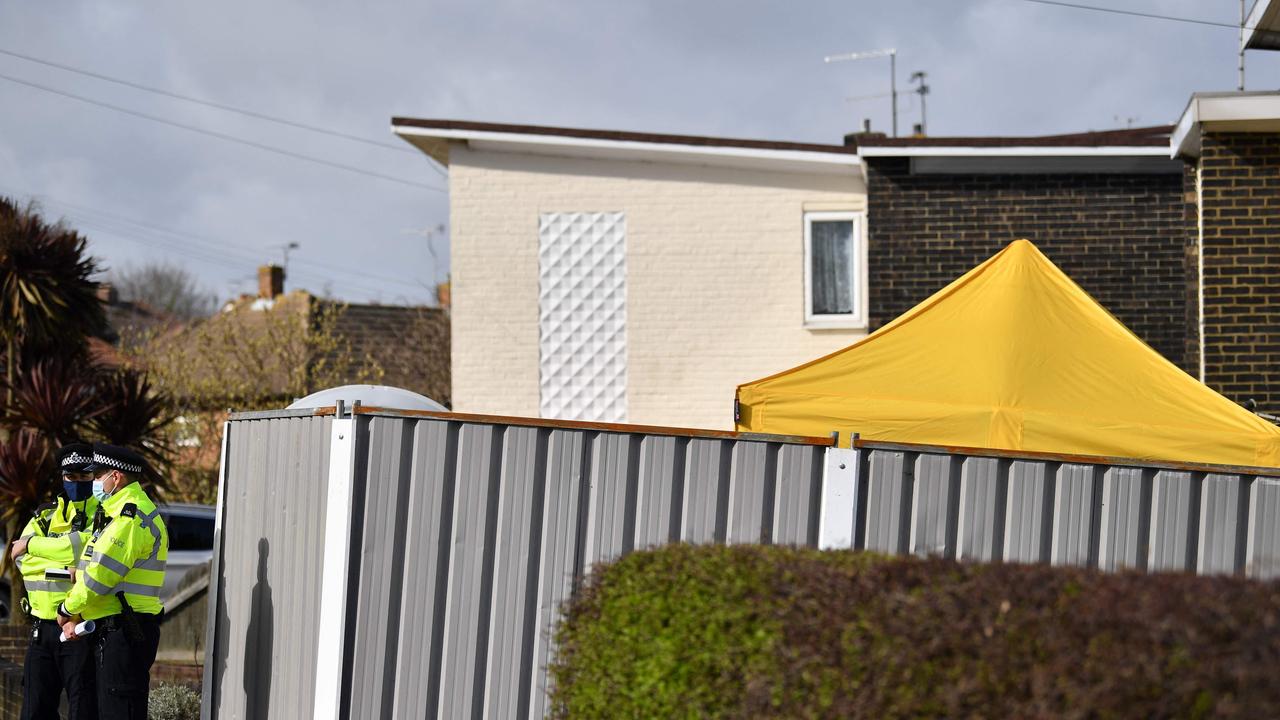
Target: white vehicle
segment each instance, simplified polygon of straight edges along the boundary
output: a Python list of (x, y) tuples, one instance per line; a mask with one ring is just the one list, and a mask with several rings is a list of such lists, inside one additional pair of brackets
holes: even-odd
[(186, 573), (196, 566), (207, 564), (211, 560), (212, 554), (216, 510), (215, 506), (192, 504), (166, 504), (158, 507), (169, 534), (169, 548), (165, 580), (161, 593), (161, 600), (166, 601), (174, 595)]

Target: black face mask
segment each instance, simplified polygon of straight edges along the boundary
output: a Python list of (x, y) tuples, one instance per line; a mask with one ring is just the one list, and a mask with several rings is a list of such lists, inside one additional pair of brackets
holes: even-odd
[(73, 502), (78, 502), (86, 500), (92, 496), (92, 481), (70, 481), (64, 480), (63, 483), (65, 495)]

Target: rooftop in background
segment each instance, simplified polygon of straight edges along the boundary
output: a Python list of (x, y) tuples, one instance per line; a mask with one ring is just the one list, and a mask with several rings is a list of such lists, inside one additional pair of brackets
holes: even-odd
[(1244, 48), (1258, 50), (1280, 50), (1280, 3), (1273, 0), (1256, 0), (1245, 22)]
[(1173, 125), (1159, 126), (1040, 136), (998, 136), (934, 137), (921, 136), (892, 138), (878, 135), (851, 138), (861, 155), (869, 157), (947, 154), (947, 151), (970, 154), (1043, 154), (1050, 153), (1066, 155), (1088, 154), (1162, 155), (1168, 152)]

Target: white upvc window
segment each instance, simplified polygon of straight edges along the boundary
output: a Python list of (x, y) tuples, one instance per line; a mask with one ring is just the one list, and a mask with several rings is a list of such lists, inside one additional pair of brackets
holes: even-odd
[(812, 328), (866, 328), (866, 287), (865, 214), (860, 212), (806, 212), (804, 216), (804, 260), (805, 326)]

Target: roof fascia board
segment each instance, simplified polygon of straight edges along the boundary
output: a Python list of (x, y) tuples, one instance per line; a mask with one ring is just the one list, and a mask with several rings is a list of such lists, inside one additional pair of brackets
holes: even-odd
[(858, 167), (862, 164), (858, 154), (846, 153), (750, 148), (727, 146), (709, 146), (597, 139), (520, 133), (394, 126), (394, 131), (401, 136), (420, 136), (440, 138), (457, 141), (482, 141), (493, 144), (532, 145), (566, 149), (583, 148), (602, 150), (621, 150), (635, 153), (661, 155), (677, 154), (695, 156), (737, 158), (824, 164)]
[(1252, 49), (1273, 50), (1280, 47), (1280, 37), (1275, 29), (1270, 29), (1276, 25), (1277, 17), (1280, 13), (1280, 4), (1272, 0), (1255, 0), (1245, 22), (1246, 31), (1242, 40), (1241, 50)]
[(1173, 156), (1183, 155), (1198, 156), (1200, 148), (1200, 131), (1205, 123), (1271, 120), (1280, 120), (1280, 93), (1267, 92), (1263, 93), (1240, 93), (1193, 95), (1184, 113), (1171, 136), (1171, 152)]
[(1104, 157), (1127, 156), (1165, 156), (1169, 152), (1166, 146), (1011, 146), (1005, 147), (943, 146), (876, 147), (859, 147), (859, 154), (864, 157)]
[(1199, 108), (1200, 98), (1193, 95), (1190, 99), (1188, 105), (1171, 134), (1169, 154), (1174, 158), (1184, 156), (1198, 157), (1200, 150), (1199, 115)]

